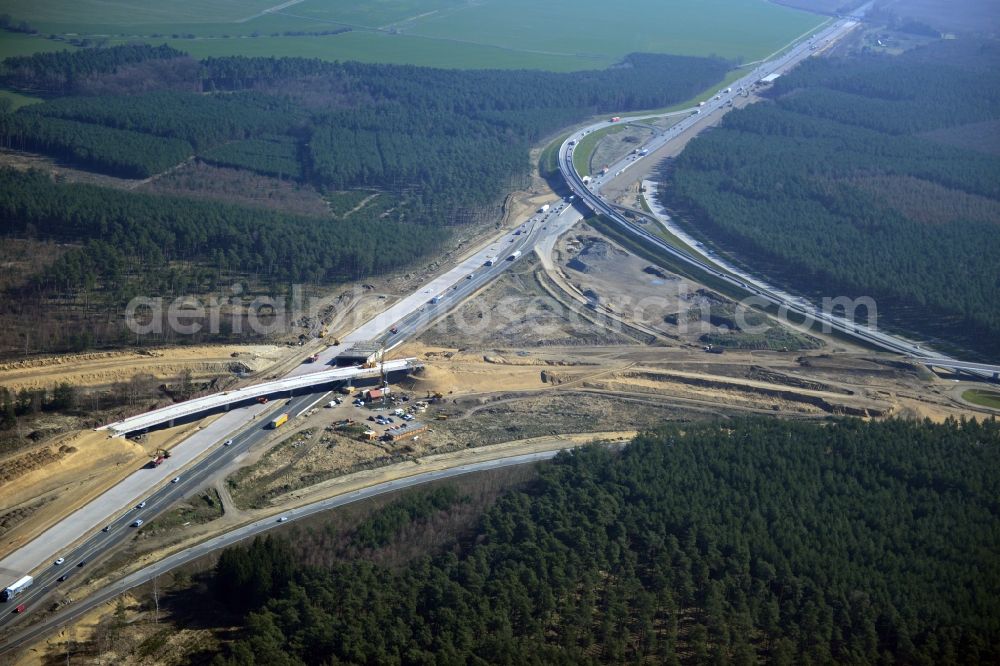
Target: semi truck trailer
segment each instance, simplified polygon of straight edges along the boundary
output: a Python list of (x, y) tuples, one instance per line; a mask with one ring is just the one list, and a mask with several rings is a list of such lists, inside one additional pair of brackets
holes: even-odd
[(0, 594), (0, 601), (6, 602), (11, 600), (33, 584), (33, 577), (29, 575), (25, 575), (4, 589)]

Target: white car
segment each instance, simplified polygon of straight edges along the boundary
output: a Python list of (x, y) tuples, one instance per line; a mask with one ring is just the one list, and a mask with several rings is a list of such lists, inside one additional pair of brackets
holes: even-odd
[(228, 439), (224, 442), (224, 446), (228, 446), (232, 445), (233, 441), (232, 439)]
[(288, 520), (287, 517), (283, 516), (278, 519), (278, 522), (285, 522)]
[(139, 509), (144, 508), (146, 505), (146, 501), (143, 501), (139, 503), (136, 508)]
[(140, 527), (143, 523), (144, 522), (142, 519), (138, 519), (132, 523), (133, 528), (134, 527)]
[(180, 481), (180, 477), (179, 476), (174, 478), (171, 481), (171, 483), (177, 483)]
[(59, 565), (63, 564), (65, 561), (66, 560), (62, 557), (61, 557), (54, 561), (54, 565), (58, 566)]

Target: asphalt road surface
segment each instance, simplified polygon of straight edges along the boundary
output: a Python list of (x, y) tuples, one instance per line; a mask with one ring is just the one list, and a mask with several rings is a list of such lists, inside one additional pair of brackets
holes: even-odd
[[(41, 622), (0, 639), (0, 654), (4, 654), (35, 641), (49, 632), (78, 618), (96, 606), (173, 569), (210, 553), (263, 533), (285, 523), (279, 521), (279, 517), (272, 516), (236, 529), (161, 560), (114, 583), (94, 595), (67, 607)], [(556, 455), (558, 451), (547, 451), (470, 464), (445, 470), (438, 470), (388, 482), (288, 511), (280, 515), (289, 523), (355, 502), (427, 483), (472, 473), (549, 460)], [(152, 496), (142, 512), (131, 511), (120, 518), (110, 534), (129, 531), (128, 525), (138, 516), (151, 515), (145, 511), (152, 508), (154, 500)], [(226, 448), (244, 448), (247, 443), (242, 441)], [(73, 566), (68, 558), (65, 567)], [(156, 498), (161, 501), (167, 498)]]
[[(82, 575), (105, 555), (131, 537), (135, 529), (133, 523), (140, 518), (145, 524), (180, 500), (201, 489), (206, 480), (233, 462), (257, 443), (265, 439), (273, 432), (268, 425), (272, 417), (285, 411), (294, 417), (324, 399), (328, 393), (320, 393), (300, 396), (286, 400), (273, 401), (252, 420), (253, 425), (234, 435), (228, 447), (221, 440), (196, 465), (175, 475), (180, 480), (175, 483), (170, 481), (139, 499), (130, 507), (106, 523), (102, 529), (95, 528), (92, 534), (69, 550), (55, 553), (51, 561), (34, 575), (35, 580), (31, 586), (6, 605), (11, 610), (19, 604), (26, 604), (28, 613), (35, 607), (40, 607), (62, 582), (59, 577), (74, 578)], [(26, 615), (16, 615), (8, 612), (0, 615), (0, 629)], [(52, 563), (59, 556), (66, 561), (59, 566)], [(144, 469), (136, 473), (140, 474), (149, 471)]]

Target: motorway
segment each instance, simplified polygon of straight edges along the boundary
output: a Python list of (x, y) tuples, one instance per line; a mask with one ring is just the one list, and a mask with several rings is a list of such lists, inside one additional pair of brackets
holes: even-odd
[[(178, 470), (187, 465), (196, 464), (181, 475), (181, 481), (150, 493), (143, 513), (130, 510), (114, 519), (108, 532), (98, 532), (67, 550), (76, 539), (50, 531), (0, 562), (0, 573), (12, 579), (39, 566), (33, 588), (18, 597), (19, 602), (39, 602), (61, 574), (80, 561), (99, 557), (131, 534), (128, 525), (137, 517), (156, 515), (177, 500), (198, 490), (199, 484), (228, 465), (268, 434), (262, 427), (271, 408), (262, 404), (231, 410), (174, 448), (169, 463)], [(324, 371), (334, 357), (356, 341), (383, 340), (388, 350), (415, 336), (517, 262), (506, 258), (520, 250), (519, 260), (538, 247), (550, 247), (556, 238), (583, 217), (577, 208), (557, 201), (548, 212), (535, 214), (527, 222), (484, 245), (454, 267), (346, 335), (339, 345), (332, 346), (320, 354), (320, 362), (299, 366), (285, 377)], [(793, 301), (764, 284), (720, 271), (708, 257), (676, 249), (627, 219), (600, 195), (601, 186), (625, 172), (636, 160), (628, 157), (609, 167), (608, 175), (586, 183), (572, 165), (572, 148), (584, 135), (613, 124), (601, 121), (574, 133), (559, 148), (559, 168), (581, 203), (619, 224), (628, 232), (693, 267), (717, 276), (769, 303), (871, 344), (933, 363), (947, 364), (955, 359), (929, 354), (916, 345), (826, 314), (801, 300)], [(841, 20), (753, 71), (730, 87), (734, 90), (746, 88), (768, 74), (784, 72), (812, 53), (814, 48), (837, 40), (857, 25), (855, 20)], [(723, 111), (734, 94), (721, 92), (645, 145), (652, 154), (715, 112)], [(121, 491), (80, 510), (89, 511), (82, 524), (94, 530), (135, 498), (134, 489), (116, 489)], [(323, 398), (314, 394), (293, 398), (287, 409), (297, 415)], [(150, 482), (138, 472), (121, 484)], [(671, 114), (649, 114), (623, 119), (632, 122)], [(322, 503), (295, 511), (321, 511), (331, 507)], [(48, 564), (61, 553), (67, 562), (59, 568)], [(232, 447), (221, 447), (221, 442), (237, 430)], [(969, 371), (996, 372), (996, 366), (982, 365)], [(241, 538), (239, 530), (217, 539)], [(14, 616), (0, 617), (0, 627), (6, 625)], [(494, 266), (484, 266), (488, 257), (496, 258)], [(267, 528), (267, 520), (256, 524), (261, 531)], [(211, 542), (196, 547), (201, 554)], [(434, 296), (441, 296), (439, 303), (430, 303)], [(64, 524), (78, 519), (75, 513)], [(352, 500), (338, 498), (330, 502)]]
[[(606, 173), (590, 178), (579, 175), (573, 163), (573, 149), (586, 134), (621, 123), (651, 119), (657, 115), (642, 115), (615, 121), (602, 121), (581, 129), (566, 138), (559, 151), (559, 168), (570, 187), (583, 204), (619, 225), (623, 230), (687, 265), (728, 282), (757, 300), (757, 305), (770, 305), (819, 325), (825, 330), (834, 330), (870, 345), (907, 356), (925, 365), (960, 370), (986, 378), (997, 378), (1000, 366), (965, 362), (926, 350), (914, 343), (824, 311), (803, 299), (793, 297), (758, 280), (719, 269), (714, 260), (694, 247), (691, 252), (676, 248), (627, 218), (601, 194), (601, 187), (619, 177), (642, 158), (628, 156), (609, 166)], [(845, 35), (858, 24), (854, 19), (842, 19), (773, 59), (759, 66), (725, 90), (719, 92), (688, 116), (642, 146), (651, 153), (658, 151), (698, 124), (706, 125), (711, 114), (724, 110), (738, 94), (768, 75), (783, 73), (814, 52), (815, 48), (831, 44)]]
[[(127, 500), (132, 506), (105, 522), (104, 529), (88, 528), (94, 533), (69, 549), (54, 552), (45, 540), (35, 540), (29, 546), (39, 544), (41, 553), (28, 548), (24, 555), (36, 558), (43, 555), (49, 560), (34, 576), (34, 584), (18, 596), (14, 605), (24, 604), (36, 607), (63, 582), (58, 579), (65, 575), (67, 579), (84, 575), (83, 567), (92, 567), (94, 562), (122, 543), (134, 533), (133, 521), (141, 519), (146, 523), (178, 501), (203, 488), (206, 481), (245, 454), (252, 446), (268, 437), (271, 432), (268, 425), (272, 416), (286, 411), (294, 418), (325, 398), (328, 393), (304, 395), (286, 400), (271, 401), (268, 405), (258, 405), (250, 412), (251, 426), (231, 436), (232, 444), (226, 447), (222, 441), (216, 441), (212, 449), (193, 466), (181, 473), (181, 465), (174, 465), (176, 454), (164, 461), (156, 471), (166, 468), (170, 477), (181, 479), (175, 483), (168, 481), (136, 499), (131, 494)], [(64, 523), (71, 527), (91, 519), (85, 514), (72, 514)], [(6, 613), (0, 615), (0, 629), (19, 616)], [(143, 469), (136, 472), (131, 478), (150, 474), (155, 470)], [(54, 565), (53, 560), (59, 557), (66, 559), (62, 565)]]
[[(139, 470), (0, 561), (0, 575), (12, 581), (27, 571), (36, 578), (34, 585), (16, 598), (18, 602), (38, 606), (58, 585), (57, 579), (64, 571), (77, 575), (76, 563), (102, 557), (132, 535), (130, 524), (137, 518), (147, 521), (176, 501), (199, 490), (204, 480), (236, 461), (237, 457), (270, 434), (265, 427), (270, 414), (288, 411), (292, 418), (322, 400), (325, 393), (308, 393), (290, 400), (279, 412), (274, 402), (264, 405), (255, 403), (231, 409), (171, 449), (171, 456), (157, 468)], [(558, 200), (546, 213), (539, 212), (514, 229), (487, 243), (459, 264), (345, 336), (341, 343), (326, 350), (317, 363), (302, 364), (273, 385), (292, 380), (313, 379), (307, 375), (332, 372), (328, 365), (338, 353), (355, 342), (382, 338), (389, 349), (411, 339), (530, 253), (541, 240), (558, 236), (582, 218), (580, 212)], [(0, 628), (17, 621), (22, 615), (0, 614)], [(121, 514), (123, 507), (134, 506), (144, 498), (147, 503), (141, 513), (132, 508)], [(57, 567), (50, 563), (62, 556), (67, 562)], [(225, 448), (221, 443), (231, 436), (234, 444)], [(181, 480), (174, 485), (167, 480), (179, 475)], [(493, 266), (485, 266), (487, 258), (496, 258)], [(100, 531), (100, 525), (112, 525), (108, 532)], [(438, 304), (431, 303), (433, 296), (441, 296)], [(515, 259), (508, 258), (520, 251)]]
[[(31, 643), (53, 630), (78, 618), (96, 606), (173, 569), (220, 549), (273, 529), (279, 525), (279, 517), (271, 516), (210, 539), (195, 546), (167, 557), (109, 585), (85, 600), (65, 608), (39, 623), (10, 636), (0, 647), (0, 655)], [(462, 475), (547, 460), (557, 455), (558, 451), (544, 451), (469, 464), (447, 469), (430, 471), (366, 488), (284, 512), (281, 516), (290, 522), (383, 494)], [(127, 527), (137, 516), (146, 515), (153, 502), (152, 497), (143, 512), (129, 511), (112, 530), (126, 531), (132, 528)], [(245, 447), (246, 442), (235, 443), (229, 448)], [(64, 567), (71, 567), (73, 561), (68, 559)], [(54, 573), (67, 570), (54, 567)], [(18, 599), (25, 598), (27, 591)]]

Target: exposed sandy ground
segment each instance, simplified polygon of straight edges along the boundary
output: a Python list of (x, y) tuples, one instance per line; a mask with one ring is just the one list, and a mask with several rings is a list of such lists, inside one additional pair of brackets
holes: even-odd
[(0, 364), (0, 385), (16, 391), (22, 388), (49, 388), (60, 382), (67, 382), (79, 387), (100, 386), (128, 380), (137, 373), (150, 374), (158, 378), (175, 378), (185, 370), (191, 370), (193, 378), (212, 377), (231, 373), (235, 371), (254, 372), (263, 370), (293, 353), (288, 347), (273, 345), (208, 345), (156, 349), (143, 352), (131, 351), (100, 352), (30, 359)]
[[(29, 648), (21, 651), (16, 662), (17, 666), (45, 666), (52, 663), (53, 655), (61, 654), (65, 655), (68, 647), (75, 643), (84, 643), (94, 639), (96, 630), (104, 618), (114, 613), (118, 603), (118, 597), (91, 610), (75, 622), (63, 628), (57, 633), (53, 634)], [(126, 606), (134, 606), (138, 602), (129, 593), (120, 597)], [(71, 661), (67, 656), (66, 661)]]
[[(147, 463), (159, 448), (170, 448), (200, 427), (218, 417), (212, 416), (202, 421), (152, 433), (139, 443), (123, 438), (109, 438), (105, 432), (78, 431), (58, 437), (51, 443), (8, 459), (0, 465), (0, 470), (14, 470), (15, 474), (0, 487), (0, 517), (15, 511), (23, 515), (0, 536), (0, 557), (29, 541), (49, 526), (86, 503)], [(44, 464), (36, 467), (35, 460), (46, 450), (55, 456), (42, 456)]]

